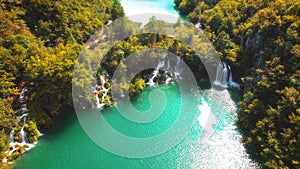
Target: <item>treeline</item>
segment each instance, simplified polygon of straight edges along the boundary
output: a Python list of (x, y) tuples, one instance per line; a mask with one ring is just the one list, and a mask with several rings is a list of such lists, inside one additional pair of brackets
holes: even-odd
[(185, 15), (190, 20), (195, 23), (200, 23), (207, 36), (209, 37), (220, 54), (222, 59), (230, 63), (234, 68), (237, 80), (241, 78), (244, 85), (244, 93), (238, 113), (238, 125), (243, 136), (243, 142), (252, 158), (256, 160), (263, 168), (300, 168), (300, 81), (300, 44), (300, 1), (292, 0), (285, 1), (279, 0), (263, 1), (265, 0), (242, 0), (238, 1), (214, 0), (195, 1), (179, 0), (175, 0), (176, 6), (182, 15)]
[[(133, 22), (125, 18), (114, 22), (103, 30), (97, 33), (93, 41), (89, 42), (83, 50), (79, 59), (80, 63), (76, 64), (77, 68), (74, 78), (73, 88), (75, 92), (76, 97), (74, 101), (79, 110), (83, 107), (88, 107), (92, 105), (97, 106), (99, 101), (106, 107), (112, 106), (113, 101), (111, 95), (111, 81), (118, 66), (123, 72), (119, 74), (120, 78), (114, 80), (114, 84), (119, 86), (114, 92), (122, 95), (128, 91), (130, 96), (132, 96), (144, 90), (151, 77), (154, 70), (157, 66), (158, 62), (164, 60), (165, 66), (170, 65), (176, 65), (176, 58), (168, 59), (171, 55), (166, 53), (162, 54), (157, 54), (147, 49), (160, 49), (178, 55), (189, 67), (194, 74), (197, 80), (208, 78), (208, 74), (205, 69), (198, 55), (188, 46), (184, 43), (178, 40), (194, 42), (191, 46), (198, 49), (203, 56), (218, 56), (213, 52), (213, 47), (206, 37), (201, 32), (201, 30), (195, 28), (193, 24), (188, 23), (184, 23), (179, 20), (173, 24), (162, 21), (152, 17), (149, 22), (140, 30), (140, 23)], [(160, 70), (153, 80), (157, 84), (165, 84), (167, 78), (166, 74), (174, 79), (173, 73), (175, 72), (174, 67), (170, 66), (168, 70)], [(91, 86), (95, 86), (95, 81), (97, 81), (96, 90), (99, 100), (93, 95), (89, 91)], [(111, 48), (107, 49), (111, 40), (119, 37), (125, 37), (124, 39), (116, 42)], [(144, 70), (135, 74), (130, 71), (143, 67), (149, 67), (151, 64), (152, 68)], [(139, 57), (143, 51), (148, 51), (147, 56), (147, 61)], [(132, 54), (135, 54), (134, 59), (129, 61), (125, 58)], [(133, 77), (130, 83), (127, 81), (126, 77)], [(210, 59), (206, 58), (201, 58), (210, 63)], [(108, 93), (103, 90), (103, 84)], [(103, 83), (101, 77), (106, 79)], [(156, 33), (148, 33), (150, 32), (158, 32)], [(124, 64), (124, 60), (128, 61)], [(101, 64), (99, 64), (101, 59)]]
[[(31, 142), (37, 140), (36, 132), (31, 132), (37, 129), (42, 130), (50, 125), (54, 116), (58, 114), (61, 108), (72, 103), (71, 90), (74, 64), (83, 45), (94, 32), (104, 25), (107, 20), (112, 20), (124, 16), (123, 9), (118, 1), (106, 0), (92, 0), (88, 1), (82, 0), (61, 1), (33, 0), (11, 0), (7, 1), (1, 1), (0, 6), (0, 159), (4, 157), (4, 153), (8, 148), (8, 136), (12, 129), (18, 130), (19, 125), (16, 119), (17, 99), (23, 87), (27, 89), (26, 96), (28, 96), (27, 105), (30, 113), (27, 118), (27, 124), (24, 129), (27, 133), (27, 137), (34, 138)], [(15, 141), (19, 135), (15, 135)]]

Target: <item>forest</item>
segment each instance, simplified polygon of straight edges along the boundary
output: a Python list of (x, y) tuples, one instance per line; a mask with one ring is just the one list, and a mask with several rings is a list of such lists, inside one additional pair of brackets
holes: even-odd
[[(20, 131), (22, 129), (27, 133), (27, 141), (31, 143), (36, 142), (40, 134), (52, 124), (52, 119), (59, 114), (61, 108), (72, 105), (72, 94), (71, 90), (74, 65), (78, 57), (80, 50), (91, 35), (108, 21), (124, 16), (123, 9), (119, 2), (114, 2), (110, 0), (94, 0), (90, 1), (78, 0), (73, 0), (71, 4), (67, 1), (58, 1), (20, 0), (10, 0), (8, 1), (1, 1), (0, 6), (0, 59), (0, 131), (0, 158), (4, 159), (4, 152), (8, 149), (9, 135), (12, 130), (16, 133), (12, 136), (16, 141), (21, 140)], [(27, 118), (27, 124), (22, 128), (22, 122), (14, 118), (19, 115), (17, 110), (21, 108), (17, 98), (25, 87), (25, 91), (27, 108), (30, 113)], [(13, 161), (23, 153), (25, 147), (17, 147), (18, 151), (15, 151), (8, 159), (8, 161)]]
[[(261, 168), (300, 168), (300, 162), (300, 64), (300, 2), (295, 0), (284, 1), (280, 0), (267, 1), (241, 0), (237, 1), (217, 0), (174, 0), (176, 7), (181, 15), (195, 24), (200, 24), (205, 34), (213, 44), (222, 60), (228, 62), (235, 73), (234, 80), (242, 84), (242, 100), (239, 104), (237, 125), (243, 136), (242, 141), (251, 157), (260, 164)], [(72, 106), (72, 79), (74, 74), (73, 70), (79, 53), (89, 38), (110, 20), (114, 20), (124, 16), (123, 8), (118, 1), (104, 0), (74, 0), (70, 3), (64, 0), (54, 1), (24, 0), (1, 1), (0, 18), (0, 121), (0, 159), (4, 158), (5, 152), (9, 147), (9, 135), (13, 129), (13, 140), (21, 140), (19, 133), (25, 129), (29, 143), (37, 141), (41, 132), (46, 131), (53, 123), (53, 118), (57, 116), (64, 107)], [(194, 72), (203, 70), (203, 66), (193, 51), (181, 42), (163, 35), (153, 34), (143, 34), (139, 36), (132, 36), (118, 43), (109, 51), (96, 77), (100, 81), (100, 75), (107, 74), (111, 77), (116, 67), (121, 64), (125, 57), (134, 52), (153, 47), (164, 49), (182, 56)], [(23, 90), (27, 98), (27, 106), (29, 113), (26, 126), (22, 127), (22, 122), (14, 117), (19, 115), (17, 110), (22, 108), (17, 99)], [(128, 87), (132, 95), (141, 91), (145, 88), (145, 82), (142, 78), (148, 72), (140, 72)], [(23, 153), (24, 147), (20, 147), (9, 157), (8, 161), (14, 161)], [(199, 78), (207, 78), (205, 71)], [(77, 84), (80, 88), (86, 85), (82, 82)], [(1, 163), (0, 168), (8, 167)], [(107, 96), (106, 101), (112, 99)], [(105, 85), (109, 88), (109, 82)]]
[(285, 1), (279, 0), (266, 1), (262, 0), (257, 1), (247, 0), (235, 1), (217, 0), (213, 1), (209, 0), (199, 1), (175, 0), (176, 6), (180, 13), (185, 16), (194, 23), (200, 23), (206, 34), (213, 43), (221, 58), (231, 64), (234, 68), (239, 73), (236, 78), (241, 80), (244, 85), (243, 94), (243, 98), (239, 105), (238, 118), (238, 125), (243, 137), (243, 141), (249, 154), (260, 164), (262, 168), (300, 168), (300, 162), (300, 83), (300, 48), (299, 44), (300, 40), (300, 2), (292, 0)]

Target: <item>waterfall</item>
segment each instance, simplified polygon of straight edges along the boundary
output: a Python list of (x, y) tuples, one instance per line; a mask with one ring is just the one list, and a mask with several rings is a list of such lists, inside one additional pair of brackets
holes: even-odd
[[(98, 85), (96, 83), (95, 87), (92, 86), (91, 88), (93, 92), (95, 95), (96, 102), (96, 106), (94, 107), (98, 108), (101, 108), (106, 104), (105, 101), (104, 101), (108, 93), (109, 89), (105, 87), (106, 80), (104, 76), (102, 75), (100, 75), (100, 83), (102, 84)], [(102, 94), (101, 98), (100, 99), (99, 95)], [(107, 102), (110, 103), (110, 101)], [(96, 90), (99, 89), (101, 90)]]
[(24, 125), (21, 129), (20, 134), (20, 142), (22, 143), (26, 143), (26, 134), (24, 130)]
[(172, 79), (168, 74), (166, 70), (164, 74), (166, 80), (165, 83), (166, 84), (170, 84), (172, 81)]
[(100, 100), (98, 94), (95, 95), (96, 101), (96, 108), (101, 108), (103, 106), (100, 104)]
[(155, 77), (158, 75), (159, 71), (160, 68), (164, 67), (165, 63), (165, 59), (164, 59), (160, 61), (159, 62), (155, 70), (153, 71), (152, 76), (147, 83), (147, 85), (152, 86), (156, 85), (156, 83), (154, 81)]
[(9, 139), (13, 144), (14, 142), (14, 128), (9, 134)]
[(24, 128), (26, 125), (26, 119), (28, 115), (28, 110), (26, 102), (27, 100), (27, 95), (26, 97), (25, 92), (28, 90), (25, 88), (24, 87), (20, 95), (19, 100), (20, 105), (21, 103), (21, 108), (15, 112), (20, 113), (22, 114), (20, 116), (16, 116), (16, 118), (19, 122), (20, 121), (23, 119), (23, 124), (19, 134), (19, 142), (24, 144), (27, 143), (26, 140), (26, 131), (25, 133)]
[(105, 97), (107, 96), (108, 90), (105, 86), (105, 80), (104, 76), (100, 76), (100, 78), (102, 86), (102, 91), (104, 91), (104, 92), (101, 99), (104, 100)]
[(217, 68), (216, 75), (216, 76), (215, 80), (213, 84), (220, 87), (225, 88), (229, 87), (229, 86), (238, 88), (240, 87), (239, 84), (233, 81), (232, 73), (231, 68), (229, 65), (224, 62), (221, 63), (220, 62)]
[(228, 79), (227, 81), (228, 76), (227, 65), (223, 62), (224, 63), (219, 63), (218, 68), (217, 66), (217, 71), (215, 80), (214, 84), (221, 86), (225, 88), (227, 87), (228, 81), (227, 83)]
[(29, 113), (25, 113), (22, 115), (17, 117), (17, 120), (21, 121), (23, 118), (23, 125), (20, 131), (19, 136), (19, 141), (22, 143), (27, 143), (26, 140), (26, 131), (25, 133), (24, 128), (26, 124), (26, 118), (28, 114)]
[(166, 80), (165, 84), (170, 84), (171, 83), (173, 79), (172, 78), (168, 73), (170, 69), (170, 61), (168, 58), (167, 63), (167, 71), (165, 73), (165, 78)]
[(181, 61), (180, 57), (177, 57), (177, 59), (175, 67), (172, 73), (170, 74), (169, 75), (171, 66), (170, 65), (170, 61), (166, 55), (163, 59), (158, 62), (157, 66), (153, 72), (152, 71), (151, 77), (150, 77), (148, 82), (146, 83), (148, 86), (152, 86), (157, 85), (157, 82), (155, 82), (155, 79), (159, 73), (159, 70), (164, 67), (163, 75), (165, 80), (165, 84), (170, 84), (173, 80), (173, 79), (177, 78), (181, 79), (182, 78), (181, 76), (182, 70)]
[[(19, 134), (19, 139), (18, 141), (23, 144), (27, 144), (26, 139), (26, 133), (24, 129), (25, 126), (27, 125), (26, 120), (29, 113), (28, 114), (28, 110), (26, 102), (28, 97), (26, 95), (27, 89), (24, 87), (22, 90), (18, 100), (21, 106), (19, 106), (21, 107), (14, 112), (17, 114), (19, 114), (19, 116), (15, 116), (15, 117), (20, 123), (22, 120), (22, 127), (18, 134)], [(12, 135), (11, 137), (13, 138), (15, 133), (13, 128), (12, 132), (11, 130)], [(12, 139), (11, 140), (14, 144), (14, 140)]]
[[(26, 95), (27, 89), (24, 87), (21, 91), (21, 93), (18, 99), (18, 103), (20, 104), (20, 108), (16, 110), (15, 109), (15, 114), (14, 118), (19, 121), (17, 126), (14, 128), (12, 130), (9, 134), (9, 138), (11, 142), (9, 144), (10, 148), (11, 149), (5, 152), (6, 156), (3, 160), (2, 158), (2, 162), (6, 162), (8, 161), (7, 157), (8, 157), (14, 153), (12, 152), (19, 151), (20, 147), (24, 147), (21, 152), (23, 153), (34, 147), (34, 144), (36, 144), (36, 142), (33, 144), (28, 143), (27, 140), (27, 135), (25, 129), (25, 128), (27, 124), (27, 117), (29, 114), (29, 113), (26, 102), (28, 98)], [(17, 140), (14, 139), (15, 134), (16, 135), (18, 135), (19, 139)], [(20, 126), (22, 126), (20, 130), (21, 131), (17, 131), (18, 126), (22, 125)], [(26, 147), (23, 146), (27, 145), (26, 146)]]
[[(19, 102), (23, 104), (26, 102), (27, 98), (27, 95), (26, 97), (25, 92), (27, 92), (27, 89), (24, 87), (21, 92), (20, 96), (19, 97)], [(26, 105), (26, 104), (25, 103), (25, 105)]]
[(9, 137), (11, 141), (11, 143), (15, 143), (14, 136), (16, 134), (20, 135), (19, 136), (19, 142), (15, 142), (18, 144), (20, 143), (25, 144), (29, 144), (26, 140), (26, 133), (24, 129), (27, 124), (27, 117), (29, 114), (26, 102), (27, 102), (28, 97), (26, 95), (27, 89), (24, 87), (22, 90), (20, 95), (18, 99), (19, 105), (20, 103), (20, 108), (15, 111), (15, 119), (17, 119), (22, 126), (21, 130), (17, 133), (15, 132), (16, 130), (14, 129), (10, 132)]
[[(25, 113), (20, 116), (17, 116), (16, 119), (20, 121), (21, 119), (26, 117), (28, 114), (29, 113)], [(25, 121), (24, 122), (25, 124)]]
[(240, 88), (240, 85), (237, 83), (233, 81), (232, 72), (230, 67), (228, 64), (229, 72), (230, 70), (229, 79), (229, 86), (236, 87), (236, 88)]
[(179, 78), (180, 79), (181, 78), (180, 74), (182, 73), (181, 62), (181, 61), (180, 57), (177, 57), (177, 60), (174, 72), (175, 76), (174, 78)]

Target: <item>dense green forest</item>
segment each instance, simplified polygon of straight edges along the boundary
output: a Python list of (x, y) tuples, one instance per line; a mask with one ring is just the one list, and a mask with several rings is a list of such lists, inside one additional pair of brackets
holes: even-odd
[[(180, 13), (195, 24), (200, 23), (205, 34), (212, 42), (222, 60), (230, 64), (235, 73), (234, 79), (242, 84), (243, 99), (240, 105), (238, 113), (238, 125), (243, 136), (243, 141), (249, 154), (264, 168), (300, 168), (300, 81), (300, 43), (300, 2), (295, 0), (284, 1), (278, 0), (273, 1), (251, 0), (232, 1), (222, 0), (175, 0), (176, 7)], [(79, 53), (90, 36), (108, 21), (124, 16), (123, 10), (120, 3), (109, 0), (76, 0), (68, 1), (62, 0), (53, 2), (34, 0), (10, 0), (1, 2), (0, 19), (0, 127), (0, 159), (4, 158), (4, 151), (8, 149), (9, 135), (13, 129), (18, 134), (22, 128), (20, 121), (15, 118), (18, 114), (15, 110), (20, 108), (16, 101), (24, 86), (27, 90), (27, 105), (30, 113), (27, 119), (27, 124), (24, 128), (31, 143), (37, 141), (39, 133), (50, 126), (54, 117), (59, 114), (61, 108), (72, 104), (72, 84), (73, 70)], [(106, 74), (111, 77), (117, 66), (122, 64), (123, 59), (132, 53), (153, 47), (167, 50), (180, 56), (184, 59), (194, 73), (203, 72), (195, 77), (208, 78), (204, 68), (199, 59), (192, 50), (179, 41), (159, 34), (142, 34), (137, 36), (132, 36), (115, 44), (113, 48), (108, 52), (97, 75), (99, 81), (100, 75)], [(145, 75), (149, 74), (149, 69), (138, 73), (130, 85), (122, 88), (128, 89), (132, 95), (139, 92), (145, 88)], [(22, 153), (22, 148), (7, 160), (12, 161)], [(185, 29), (178, 21), (176, 29)], [(14, 134), (14, 140), (20, 140), (20, 135)], [(105, 83), (106, 88), (110, 87), (109, 81)], [(88, 86), (82, 81), (79, 86)], [(111, 100), (109, 94), (104, 100)], [(156, 79), (164, 78), (159, 75)], [(164, 24), (160, 22), (153, 23)]]
[(243, 141), (249, 154), (264, 168), (300, 168), (300, 81), (300, 48), (299, 44), (300, 40), (300, 1), (292, 0), (285, 1), (279, 0), (265, 1), (261, 0), (257, 1), (251, 0), (230, 1), (222, 0), (206, 0), (202, 1), (198, 0), (191, 1), (185, 0), (175, 0), (176, 6), (181, 14), (185, 16), (194, 23), (200, 23), (206, 34), (211, 40), (223, 60), (229, 63), (233, 66), (237, 76), (236, 80), (241, 79), (244, 85), (243, 96), (238, 113), (238, 125), (243, 135)]
[[(61, 108), (71, 104), (72, 102), (71, 82), (73, 75), (74, 64), (83, 45), (94, 32), (104, 25), (107, 20), (112, 20), (124, 16), (123, 9), (119, 2), (114, 2), (110, 0), (99, 0), (83, 1), (85, 0), (59, 1), (19, 0), (0, 1), (0, 8), (0, 76), (0, 159), (3, 159), (4, 153), (8, 148), (8, 135), (14, 129), (14, 140), (20, 140), (21, 121), (16, 119), (19, 114), (14, 111), (21, 108), (17, 103), (20, 92), (25, 86), (27, 99), (26, 103), (30, 113), (27, 119), (27, 125), (23, 126), (26, 132), (27, 141), (31, 143), (38, 140), (39, 132), (51, 125), (53, 117), (57, 115)], [(24, 148), (18, 147), (19, 150), (14, 152), (7, 161), (12, 161), (17, 158)]]

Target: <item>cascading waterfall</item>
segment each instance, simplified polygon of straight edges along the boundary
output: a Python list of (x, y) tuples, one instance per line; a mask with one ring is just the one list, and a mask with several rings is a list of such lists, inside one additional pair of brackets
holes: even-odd
[(13, 144), (14, 140), (14, 129), (10, 132), (9, 137), (9, 141), (10, 139)]
[[(166, 80), (166, 84), (168, 84), (172, 82), (172, 77), (170, 76), (169, 75), (166, 71), (165, 74)], [(167, 60), (167, 71), (169, 71), (170, 67), (170, 60)]]
[[(91, 88), (93, 91), (94, 94), (95, 92), (96, 106), (94, 107), (98, 108), (102, 108), (106, 103), (110, 103), (110, 99), (108, 102), (105, 102), (105, 99), (107, 96), (109, 89), (105, 87), (106, 80), (104, 76), (102, 75), (100, 75), (100, 80), (101, 84), (99, 85), (96, 84), (95, 87), (91, 87)], [(101, 99), (100, 99), (99, 95), (102, 94)]]
[(228, 66), (229, 68), (230, 73), (229, 78), (229, 85), (233, 87), (240, 88), (240, 85), (237, 83), (233, 81), (232, 72), (230, 66)]
[(22, 143), (26, 143), (26, 134), (24, 130), (24, 125), (21, 129), (20, 134), (20, 142)]
[(104, 91), (103, 96), (102, 94), (102, 99), (103, 101), (106, 96), (107, 96), (108, 90), (105, 86), (105, 78), (102, 76), (100, 76), (100, 78), (102, 85), (102, 91)]
[(20, 142), (23, 143), (27, 143), (26, 140), (26, 132), (24, 130), (25, 124), (26, 126), (26, 121), (28, 113), (24, 114), (23, 114), (20, 119), (20, 121), (23, 117), (23, 125), (20, 132)]
[(172, 78), (169, 76), (167, 72), (165, 72), (164, 75), (166, 79), (165, 84), (170, 84), (172, 82)]
[(177, 61), (174, 72), (175, 76), (175, 78), (177, 78), (181, 79), (180, 73), (181, 74), (182, 73), (181, 62), (181, 61), (180, 57), (177, 57)]
[(174, 80), (172, 79), (181, 78), (182, 69), (181, 65), (181, 61), (180, 57), (177, 57), (177, 59), (175, 67), (172, 73), (170, 75), (170, 67), (171, 69), (170, 63), (170, 59), (169, 61), (168, 57), (164, 57), (158, 64), (155, 70), (152, 72), (151, 77), (147, 83), (148, 86), (152, 86), (157, 85), (157, 82), (154, 81), (157, 76), (159, 73), (159, 69), (163, 68), (164, 67), (165, 69), (163, 74), (165, 78), (165, 84), (169, 84)]
[(225, 88), (227, 88), (228, 80), (227, 81), (228, 76), (227, 65), (223, 62), (219, 64), (217, 68), (216, 77), (214, 84), (220, 86), (221, 86)]
[(173, 79), (172, 79), (171, 75), (167, 74), (170, 72), (170, 66), (171, 68), (170, 64), (170, 60), (166, 57), (164, 57), (168, 59), (165, 59), (166, 65), (165, 63), (166, 68), (164, 74), (163, 74), (165, 78), (165, 84), (170, 84), (171, 83)]
[[(18, 131), (15, 129), (19, 126), (17, 126), (10, 132), (9, 137), (9, 138), (11, 142), (9, 144), (10, 150), (9, 150), (5, 152), (6, 156), (2, 161), (2, 162), (6, 162), (8, 161), (6, 157), (10, 156), (11, 155), (16, 151), (19, 151), (21, 146), (22, 147), (25, 148), (20, 152), (23, 153), (34, 147), (34, 145), (38, 142), (34, 142), (33, 144), (27, 142), (25, 127), (27, 124), (27, 117), (29, 114), (26, 102), (27, 101), (27, 97), (25, 93), (27, 92), (27, 88), (23, 88), (19, 97), (18, 101), (20, 105), (20, 108), (15, 111), (15, 114), (17, 114), (20, 116), (15, 116), (15, 119), (18, 120), (18, 124), (22, 123), (22, 126), (19, 132), (15, 132)], [(18, 135), (19, 140), (15, 140), (15, 135)]]
[[(25, 118), (25, 120), (25, 121), (22, 122), (26, 123), (26, 119), (25, 117), (28, 115), (28, 113), (25, 113), (20, 116), (17, 116), (16, 119), (20, 121), (22, 118)], [(23, 112), (24, 112), (24, 111), (23, 110)]]
[(231, 68), (229, 65), (224, 62), (221, 63), (220, 62), (217, 68), (216, 77), (214, 83), (214, 85), (219, 86), (223, 88), (225, 88), (229, 87), (229, 86), (238, 88), (240, 87), (239, 84), (233, 81), (232, 73)]
[(100, 100), (98, 94), (95, 95), (96, 101), (96, 108), (101, 108), (102, 106), (100, 102)]
[[(155, 82), (155, 79), (158, 75), (161, 68), (165, 67), (165, 70), (163, 74), (165, 78), (165, 84), (170, 84), (173, 80), (173, 78), (177, 78), (181, 78), (180, 75), (182, 71), (180, 58), (178, 57), (174, 72), (174, 77), (173, 76), (169, 74), (170, 68), (170, 60), (165, 57), (159, 61), (155, 69), (152, 73), (147, 83), (145, 83), (149, 86), (153, 86), (158, 84), (158, 82)], [(97, 108), (103, 108), (107, 103), (111, 103), (110, 99), (109, 101), (105, 100), (108, 95), (109, 89), (110, 88), (106, 88), (105, 83), (106, 83), (106, 79), (104, 75), (100, 75), (99, 81), (100, 79), (100, 84), (96, 84), (91, 86), (91, 92), (94, 93), (96, 102), (94, 107)], [(121, 97), (124, 96), (124, 95), (121, 89)]]
[(165, 63), (165, 59), (164, 59), (160, 61), (157, 66), (155, 70), (153, 71), (152, 76), (149, 80), (149, 83), (148, 81), (147, 85), (152, 86), (156, 85), (157, 83), (154, 82), (155, 77), (158, 75), (159, 71), (160, 68), (164, 67)]

